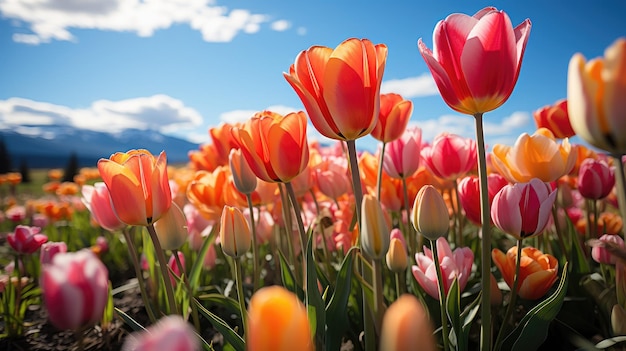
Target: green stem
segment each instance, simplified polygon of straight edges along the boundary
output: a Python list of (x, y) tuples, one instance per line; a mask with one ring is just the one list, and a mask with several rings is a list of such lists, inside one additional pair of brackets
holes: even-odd
[(517, 240), (517, 251), (515, 271), (514, 281), (513, 286), (511, 292), (509, 304), (507, 307), (501, 328), (500, 329), (496, 340), (495, 347), (496, 351), (500, 349), (502, 341), (510, 319), (515, 308), (516, 302), (517, 293), (519, 285), (519, 274), (521, 262), (522, 250), (522, 240), (521, 238)]
[(253, 206), (251, 194), (246, 194), (248, 207), (250, 212), (250, 218), (252, 234), (252, 243), (253, 265), (253, 291), (255, 291), (259, 288), (258, 283), (260, 280), (259, 267), (259, 263), (257, 249), (257, 239), (255, 219), (254, 210), (254, 206)]
[(178, 254), (178, 250), (173, 250), (173, 254), (175, 258), (176, 263), (180, 273), (183, 278), (183, 282), (187, 291), (189, 295), (189, 302), (190, 300), (192, 318), (197, 332), (200, 333), (201, 329), (199, 317), (196, 304), (193, 303), (194, 297), (187, 275), (183, 274), (185, 270)]
[[(555, 229), (559, 245), (562, 251), (563, 255), (563, 257), (569, 257), (569, 255), (567, 251), (567, 247), (564, 240), (564, 236), (565, 234), (560, 227), (560, 223), (558, 217), (558, 205), (555, 203), (552, 208), (552, 212), (553, 220), (555, 225)], [(578, 240), (577, 238), (573, 238), (573, 240)]]
[(480, 188), (481, 216), (481, 230), (482, 234), (481, 249), (481, 286), (482, 290), (481, 303), (481, 334), (480, 343), (482, 351), (490, 350), (492, 341), (491, 326), (490, 282), (491, 266), (491, 230), (490, 205), (488, 195), (488, 190), (486, 160), (483, 127), (483, 114), (478, 112), (475, 116), (475, 122), (478, 162), (478, 168)]
[(378, 169), (377, 180), (377, 190), (376, 195), (377, 193), (377, 198), (380, 199), (381, 193), (382, 181), (383, 167), (383, 163), (386, 146), (387, 142), (383, 142), (382, 145), (381, 151), (379, 157)]
[(374, 311), (375, 324), (379, 330), (382, 324), (382, 320), (383, 316), (384, 308), (383, 281), (382, 283), (382, 261), (378, 259), (374, 259), (372, 263), (373, 270), (372, 277), (373, 275), (374, 298)]
[(433, 260), (435, 264), (438, 284), (439, 296), (440, 309), (440, 313), (442, 328), (442, 337), (444, 348), (444, 350), (449, 350), (449, 336), (448, 321), (446, 311), (446, 296), (442, 273), (443, 273), (441, 268), (438, 256), (438, 252), (435, 239), (430, 241), (431, 247), (431, 251), (433, 256)]
[[(302, 282), (302, 275), (297, 263), (296, 256), (294, 250), (292, 234), (292, 228), (291, 213), (288, 209), (289, 200), (288, 199), (283, 188), (283, 184), (279, 183), (277, 185), (279, 189), (281, 200), (283, 204), (282, 209), (283, 216), (285, 223), (286, 235), (288, 244), (288, 248), (291, 264), (294, 266), (296, 279), (297, 282)], [(300, 252), (304, 255), (304, 249)]]
[[(464, 245), (463, 230), (463, 225), (462, 221), (461, 210), (460, 197), (458, 191), (458, 184), (456, 178), (453, 182), (453, 189), (450, 190), (455, 194), (451, 194), (451, 203), (454, 213), (456, 225), (457, 235), (457, 239), (456, 241), (457, 247), (461, 247)], [(453, 201), (452, 195), (454, 195), (454, 199), (457, 201)]]
[(147, 291), (145, 287), (145, 281), (144, 281), (140, 263), (137, 257), (137, 252), (135, 248), (133, 240), (129, 232), (127, 227), (122, 230), (125, 239), (127, 243), (127, 247), (134, 267), (142, 299), (147, 313), (151, 323), (153, 323), (157, 320), (152, 309), (152, 305), (150, 304)]
[(247, 324), (247, 312), (245, 304), (245, 300), (243, 286), (242, 268), (241, 265), (240, 258), (236, 257), (238, 258), (234, 258), (235, 270), (235, 281), (236, 279), (238, 297), (241, 314), (243, 330), (242, 336), (245, 340), (245, 336), (248, 329)]
[[(615, 179), (617, 194), (618, 204), (621, 215), (625, 224), (626, 222), (626, 181), (622, 159), (622, 155), (611, 155), (614, 159), (615, 171)], [(626, 239), (626, 230), (623, 230), (624, 234)]]
[[(411, 205), (409, 200), (407, 183), (405, 177), (402, 177), (401, 179), (403, 191), (404, 209), (406, 212), (406, 217), (408, 222), (406, 228), (407, 226), (406, 234), (405, 238), (407, 243), (408, 243), (410, 256), (414, 256), (417, 251), (416, 234), (412, 225), (410, 217), (410, 213)], [(400, 215), (400, 222), (404, 221), (403, 220), (402, 215)]]
[(172, 286), (167, 267), (167, 261), (166, 259), (155, 230), (152, 223), (147, 226), (147, 228), (154, 246), (162, 277), (165, 287), (169, 308), (169, 314), (177, 313), (178, 310), (174, 296), (173, 288)]
[(403, 283), (402, 285), (403, 280), (403, 276), (405, 272), (403, 270), (402, 274), (402, 276), (400, 272), (397, 272), (394, 274), (395, 276), (396, 294), (396, 298), (400, 298), (404, 292)]
[(286, 182), (285, 185), (292, 206), (294, 210), (300, 236), (301, 250), (303, 256), (305, 251), (305, 246), (307, 242), (307, 236), (305, 231), (304, 226), (303, 220), (301, 214), (301, 210), (297, 199), (292, 185), (290, 182)]

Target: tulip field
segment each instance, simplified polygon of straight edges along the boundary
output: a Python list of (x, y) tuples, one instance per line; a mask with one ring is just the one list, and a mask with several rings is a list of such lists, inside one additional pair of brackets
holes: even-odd
[[(395, 93), (380, 94), (388, 47), (363, 39), (349, 38), (335, 48), (313, 47), (299, 53), (283, 77), (302, 101), (305, 110), (284, 114), (261, 110), (244, 123), (215, 125), (208, 130), (211, 141), (189, 152), (188, 164), (168, 165), (167, 150), (153, 154), (141, 146), (102, 157), (94, 166), (80, 169), (72, 182), (62, 182), (62, 170), (41, 170), (41, 178), (25, 185), (19, 173), (0, 174), (0, 350), (13, 350), (529, 350), (624, 349), (626, 338), (626, 250), (624, 246), (626, 132), (625, 105), (626, 39), (617, 39), (603, 57), (588, 60), (577, 53), (570, 61), (566, 99), (535, 109), (536, 132), (521, 134), (513, 145), (494, 144), (486, 150), (482, 117), (505, 103), (516, 84), (531, 26), (528, 20), (513, 28), (506, 13), (489, 7), (473, 15), (451, 15), (435, 27), (435, 46), (418, 45), (447, 106), (475, 121), (475, 139), (444, 132), (427, 141), (418, 125), (408, 126), (413, 110), (412, 102)], [(359, 138), (374, 138), (380, 145), (375, 153), (357, 149)], [(307, 137), (310, 126), (333, 141), (325, 144)], [(583, 143), (570, 141), (576, 134)]]

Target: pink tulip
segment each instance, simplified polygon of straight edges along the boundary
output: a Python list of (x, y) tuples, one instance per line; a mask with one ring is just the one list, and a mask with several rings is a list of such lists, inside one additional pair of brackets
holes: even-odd
[(476, 166), (477, 160), (476, 142), (470, 138), (464, 138), (458, 135), (446, 133), (444, 132), (435, 137), (431, 146), (423, 148), (421, 153), (424, 161), (428, 169), (435, 175), (446, 180), (453, 180), (462, 177)]
[(26, 210), (25, 206), (15, 205), (6, 210), (5, 214), (7, 218), (13, 222), (19, 222), (23, 221), (26, 217)]
[(198, 338), (195, 334), (193, 327), (180, 316), (176, 315), (164, 316), (155, 324), (142, 332), (136, 332), (127, 337), (122, 347), (122, 351), (146, 351), (157, 350), (180, 351), (196, 351), (201, 349)]
[(500, 190), (493, 199), (493, 203), (491, 209), (491, 214), (494, 224), (500, 229), (518, 239), (539, 235), (545, 228), (551, 215), (551, 210), (557, 195), (556, 190), (552, 190), (549, 185), (534, 177), (529, 183), (518, 183), (511, 185), (507, 185)]
[(398, 179), (406, 178), (414, 174), (420, 166), (420, 155), (422, 139), (422, 130), (416, 126), (407, 128), (401, 137), (388, 143), (386, 147), (383, 162), (383, 167), (386, 173), (393, 178)]
[(42, 244), (40, 250), (40, 261), (41, 265), (47, 264), (51, 263), (54, 256), (59, 253), (67, 253), (67, 246), (65, 242), (47, 242)]
[[(471, 273), (474, 256), (470, 248), (466, 247), (458, 248), (452, 251), (446, 239), (442, 237), (436, 240), (437, 253), (442, 271), (444, 289), (446, 296), (455, 277), (458, 281), (460, 292), (464, 289)], [(414, 277), (422, 288), (431, 296), (436, 299), (439, 299), (439, 294), (436, 269), (431, 250), (424, 246), (424, 252), (416, 254), (416, 265), (412, 267), (412, 272)]]
[(315, 184), (321, 193), (332, 199), (336, 199), (350, 191), (352, 186), (351, 181), (348, 175), (348, 167), (346, 158), (342, 157), (327, 155), (322, 155), (322, 161), (314, 166), (313, 169)]
[[(457, 187), (460, 203), (464, 211), (467, 218), (475, 224), (481, 225), (480, 191), (479, 178), (476, 176), (471, 175), (464, 178), (459, 182)], [(492, 173), (487, 176), (488, 182), (488, 194), (490, 205), (493, 201), (493, 199), (498, 191), (502, 189), (508, 182), (503, 176), (497, 173)]]
[(613, 167), (611, 167), (603, 160), (599, 160), (591, 158), (587, 158), (581, 163), (577, 180), (577, 188), (582, 196), (587, 199), (599, 200), (609, 195), (615, 184), (615, 179)]
[(46, 235), (40, 233), (40, 227), (31, 227), (22, 225), (18, 225), (13, 233), (8, 234), (7, 239), (10, 246), (16, 251), (21, 254), (31, 254), (37, 251), (48, 239)]
[(96, 223), (106, 230), (113, 231), (124, 228), (127, 225), (119, 220), (113, 208), (109, 191), (104, 182), (96, 182), (93, 186), (89, 185), (84, 185), (82, 188), (82, 199), (85, 205), (90, 212)]
[[(183, 272), (180, 271), (178, 264), (174, 255), (172, 255), (168, 261), (168, 265), (171, 270), (170, 275), (170, 279), (173, 286), (175, 286), (177, 281), (181, 276)], [(185, 259), (184, 255), (182, 251), (177, 251), (177, 255), (183, 269), (184, 271), (185, 265)]]
[(598, 240), (602, 242), (607, 244), (603, 245), (593, 245), (591, 252), (592, 257), (597, 263), (616, 265), (618, 258), (611, 253), (612, 249), (607, 249), (605, 245), (617, 246), (623, 250), (625, 245), (623, 240), (620, 235), (603, 234)]
[(473, 115), (490, 111), (499, 107), (507, 100), (512, 92), (518, 78), (525, 49), (532, 23), (528, 19), (513, 29), (508, 14), (493, 7), (486, 7), (472, 16), (461, 14), (452, 14), (437, 24), (434, 31), (432, 52), (419, 38), (418, 44), (420, 52), (427, 64), (445, 102), (454, 110), (464, 114)]
[(43, 293), (43, 297), (51, 323), (60, 329), (76, 329), (93, 324), (101, 320), (108, 297), (108, 271), (102, 262), (89, 250), (83, 250), (72, 253), (60, 253), (54, 256), (52, 263), (44, 265), (42, 269), (41, 286)]

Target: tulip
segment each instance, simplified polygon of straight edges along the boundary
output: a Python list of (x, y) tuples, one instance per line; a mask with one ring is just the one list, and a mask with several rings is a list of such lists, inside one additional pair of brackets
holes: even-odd
[(547, 225), (551, 215), (552, 207), (556, 198), (556, 190), (551, 190), (548, 185), (534, 177), (529, 183), (519, 183), (503, 187), (495, 196), (493, 200), (493, 205), (491, 209), (491, 214), (494, 224), (501, 230), (511, 235), (519, 240), (541, 234)]
[[(533, 247), (526, 247), (522, 249), (518, 287), (518, 296), (527, 300), (536, 300), (542, 297), (552, 286), (557, 279), (558, 267), (558, 262), (554, 256), (544, 253)], [(492, 249), (492, 257), (494, 262), (508, 286), (512, 288), (515, 274), (515, 265), (517, 254), (517, 247), (514, 246), (508, 250), (506, 254), (498, 249)]]
[(173, 202), (168, 210), (159, 220), (154, 223), (154, 228), (160, 243), (163, 250), (172, 250), (179, 249), (187, 240), (189, 236), (187, 228), (187, 221), (181, 208), (177, 204)]
[(60, 329), (72, 329), (76, 330), (88, 325), (94, 324), (101, 320), (108, 298), (108, 271), (102, 262), (89, 250), (82, 250), (77, 252), (67, 253), (60, 253), (54, 256), (52, 263), (42, 266), (41, 286), (43, 294), (43, 299), (47, 309), (50, 321), (55, 326)]
[(237, 149), (231, 149), (229, 156), (229, 165), (234, 183), (237, 190), (244, 194), (251, 194), (256, 189), (257, 179), (244, 157), (241, 150)]
[(375, 45), (367, 39), (350, 38), (342, 42), (334, 49), (321, 46), (314, 46), (300, 53), (290, 67), (289, 72), (283, 75), (302, 101), (313, 125), (321, 134), (331, 139), (344, 140), (354, 140), (370, 133), (376, 124), (380, 109), (380, 88), (387, 57), (387, 47), (382, 44)]
[(426, 185), (420, 190), (415, 199), (411, 216), (411, 220), (416, 230), (426, 238), (433, 241), (445, 236), (448, 232), (450, 221), (448, 208), (441, 194), (431, 185)]
[(179, 315), (169, 315), (159, 319), (157, 323), (147, 328), (147, 330), (133, 333), (126, 338), (122, 347), (122, 351), (141, 351), (160, 350), (183, 351), (197, 351), (201, 350), (199, 340), (194, 331), (193, 327)]
[(197, 171), (187, 188), (187, 197), (192, 205), (194, 205), (205, 219), (212, 221), (217, 221), (222, 210), (225, 205), (224, 193), (229, 174), (229, 169), (225, 166), (220, 166), (211, 172), (205, 171)]
[(168, 266), (170, 271), (169, 276), (172, 286), (175, 286), (177, 281), (182, 275), (184, 273), (185, 265), (185, 257), (182, 251), (176, 251), (176, 255), (177, 255), (180, 262), (183, 270), (181, 271), (177, 261), (176, 256), (172, 255), (171, 256), (168, 261)]
[[(481, 225), (480, 193), (479, 188), (479, 178), (475, 176), (468, 176), (459, 181), (457, 189), (460, 203), (465, 213), (465, 215), (469, 220), (478, 225)], [(487, 176), (488, 188), (488, 195), (490, 207), (497, 192), (501, 190), (508, 182), (504, 177), (497, 173), (492, 173)]]
[(371, 132), (373, 138), (384, 143), (388, 143), (401, 137), (405, 130), (413, 110), (413, 103), (409, 100), (404, 100), (401, 95), (393, 93), (380, 94), (380, 107), (378, 120), (374, 128)]
[(448, 180), (454, 180), (463, 176), (471, 170), (475, 168), (477, 160), (477, 152), (475, 140), (468, 138), (464, 138), (457, 135), (444, 132), (436, 136), (431, 146), (423, 148), (421, 153), (424, 161), (428, 169), (436, 176)]
[(229, 158), (230, 150), (239, 147), (233, 136), (232, 130), (241, 126), (239, 124), (222, 123), (215, 127), (209, 128), (209, 135), (213, 143), (212, 143), (216, 158), (217, 166), (223, 166), (228, 164)]
[(246, 336), (246, 346), (249, 351), (290, 351), (296, 349), (304, 351), (314, 351), (314, 346), (307, 313), (305, 308), (296, 295), (281, 286), (275, 286), (264, 287), (255, 292), (250, 300), (248, 308), (248, 328)]
[(223, 252), (230, 257), (238, 258), (245, 254), (250, 249), (251, 243), (251, 235), (249, 226), (242, 212), (237, 208), (229, 206), (224, 206), (220, 222), (220, 227), (219, 236)]
[(608, 165), (604, 160), (590, 159), (586, 159), (581, 163), (577, 180), (577, 186), (578, 190), (583, 197), (587, 199), (599, 200), (609, 195), (615, 184), (615, 178), (613, 168)]
[(544, 182), (552, 182), (569, 173), (575, 165), (576, 157), (575, 147), (570, 144), (567, 138), (562, 141), (560, 145), (556, 143), (554, 136), (548, 129), (540, 128), (531, 136), (526, 133), (520, 134), (513, 147), (500, 144), (494, 145), (492, 151), (492, 164), (496, 170), (511, 182), (527, 182), (534, 178), (538, 178)]
[(14, 205), (7, 209), (5, 213), (6, 217), (7, 218), (13, 222), (19, 223), (25, 219), (27, 214), (26, 212), (26, 208), (23, 206), (18, 205)]
[(391, 351), (433, 351), (437, 349), (434, 337), (434, 329), (428, 316), (428, 312), (415, 296), (408, 294), (404, 294), (389, 306), (383, 318), (380, 345), (380, 350)]
[[(459, 290), (463, 292), (471, 273), (474, 256), (470, 248), (466, 247), (457, 247), (453, 252), (446, 239), (442, 237), (436, 240), (436, 247), (442, 272), (444, 290), (446, 297), (454, 279), (457, 279), (459, 286)], [(424, 253), (420, 252), (416, 254), (416, 261), (417, 265), (412, 266), (412, 272), (414, 277), (425, 292), (434, 298), (439, 300), (439, 296), (436, 267), (433, 257), (432, 251), (424, 246)]]
[(619, 38), (605, 50), (604, 57), (596, 58), (587, 62), (581, 53), (574, 54), (569, 63), (567, 88), (568, 110), (571, 125), (578, 136), (592, 145), (615, 155), (621, 155), (626, 154), (626, 117), (626, 105), (623, 100), (626, 93), (626, 38)]
[(598, 239), (601, 243), (598, 245), (593, 245), (591, 252), (592, 258), (597, 262), (603, 264), (608, 264), (615, 265), (619, 259), (611, 252), (615, 252), (616, 249), (624, 249), (624, 241), (620, 235), (604, 234)]
[(205, 143), (200, 145), (198, 150), (192, 150), (188, 152), (189, 164), (190, 168), (196, 171), (200, 170), (211, 171), (218, 167), (219, 159), (218, 161), (219, 156), (218, 155), (214, 144), (210, 143)]
[(361, 242), (363, 251), (371, 258), (377, 260), (382, 259), (389, 249), (389, 241), (390, 243), (389, 231), (383, 211), (379, 201), (372, 195), (366, 194), (363, 199), (361, 208), (363, 221), (362, 234)]
[(18, 225), (13, 232), (7, 235), (7, 240), (10, 246), (19, 254), (31, 254), (39, 250), (44, 243), (48, 241), (48, 237), (44, 234), (40, 234), (40, 228), (21, 225)]
[(306, 116), (303, 112), (291, 113), (284, 116), (270, 111), (264, 111), (256, 114), (241, 128), (233, 128), (233, 136), (252, 171), (259, 178), (268, 182), (289, 182), (304, 170), (308, 164), (309, 154), (306, 131)]
[(64, 242), (47, 242), (42, 244), (40, 250), (40, 265), (48, 264), (52, 262), (54, 256), (60, 253), (67, 253), (67, 244)]
[(420, 164), (420, 156), (422, 137), (422, 132), (420, 128), (416, 127), (409, 127), (399, 138), (388, 143), (386, 147), (386, 151), (383, 157), (383, 168), (388, 175), (396, 179), (407, 178), (416, 172)]
[(99, 159), (98, 168), (104, 182), (109, 190), (114, 210), (121, 221), (129, 225), (149, 226), (163, 216), (170, 206), (172, 202), (167, 172), (167, 163), (165, 151), (157, 157), (153, 156), (148, 150), (140, 150), (131, 150), (126, 153), (115, 153), (108, 159)]
[(525, 49), (532, 23), (527, 19), (514, 29), (507, 14), (492, 7), (486, 7), (472, 16), (461, 14), (452, 14), (437, 24), (434, 31), (432, 52), (419, 38), (418, 44), (420, 52), (427, 64), (445, 102), (454, 110), (464, 114), (474, 115), (494, 110), (505, 102), (512, 92), (518, 78)]
[(533, 115), (537, 128), (545, 128), (551, 131), (556, 138), (562, 139), (571, 137), (575, 135), (575, 133), (570, 123), (569, 118), (566, 99), (561, 99), (553, 105), (545, 106), (535, 111)]
[(313, 171), (315, 184), (321, 193), (332, 199), (337, 199), (341, 196), (349, 192), (351, 188), (351, 181), (348, 176), (346, 158), (333, 156), (325, 156), (320, 163), (314, 166)]
[(109, 231), (115, 231), (123, 228), (127, 225), (120, 220), (112, 206), (110, 193), (105, 183), (103, 182), (97, 182), (93, 185), (84, 185), (81, 190), (82, 194), (82, 200), (87, 208), (90, 212), (95, 222), (103, 228)]
[(390, 236), (390, 240), (389, 249), (386, 255), (386, 262), (389, 270), (395, 273), (401, 273), (407, 268), (408, 264), (407, 246), (404, 237), (402, 233), (398, 228), (394, 228), (391, 232)]

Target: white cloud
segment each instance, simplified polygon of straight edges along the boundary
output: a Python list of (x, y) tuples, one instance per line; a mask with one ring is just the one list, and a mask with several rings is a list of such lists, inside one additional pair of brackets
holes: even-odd
[[(228, 42), (241, 32), (249, 34), (257, 33), (261, 29), (261, 25), (270, 21), (270, 16), (262, 14), (256, 14), (244, 9), (229, 9), (223, 6), (216, 6), (214, 0), (39, 0), (0, 0), (0, 14), (5, 18), (14, 20), (18, 27), (24, 24), (28, 25), (31, 33), (13, 33), (13, 41), (34, 45), (51, 42), (52, 40), (73, 41), (77, 40), (69, 30), (74, 29), (91, 29), (113, 31), (133, 32), (142, 37), (152, 36), (155, 31), (168, 28), (176, 24), (188, 24), (191, 28), (200, 32), (206, 42)], [(278, 20), (271, 23), (272, 29), (279, 31), (289, 29), (290, 23), (284, 20)]]
[(176, 130), (201, 125), (203, 121), (199, 113), (193, 109), (185, 106), (181, 101), (165, 95), (156, 95), (149, 97), (144, 97), (117, 101), (101, 100), (95, 101), (89, 108), (71, 108), (64, 106), (20, 98), (12, 98), (5, 100), (0, 100), (0, 129), (11, 129), (40, 134), (39, 132), (47, 126), (58, 125), (105, 132), (118, 132), (128, 128), (134, 128), (144, 130), (156, 130), (163, 133), (170, 134)]
[(396, 79), (383, 81), (381, 85), (381, 93), (396, 93), (402, 95), (402, 97), (406, 99), (435, 95), (439, 93), (435, 83), (430, 73), (425, 73), (419, 76), (400, 79)]

